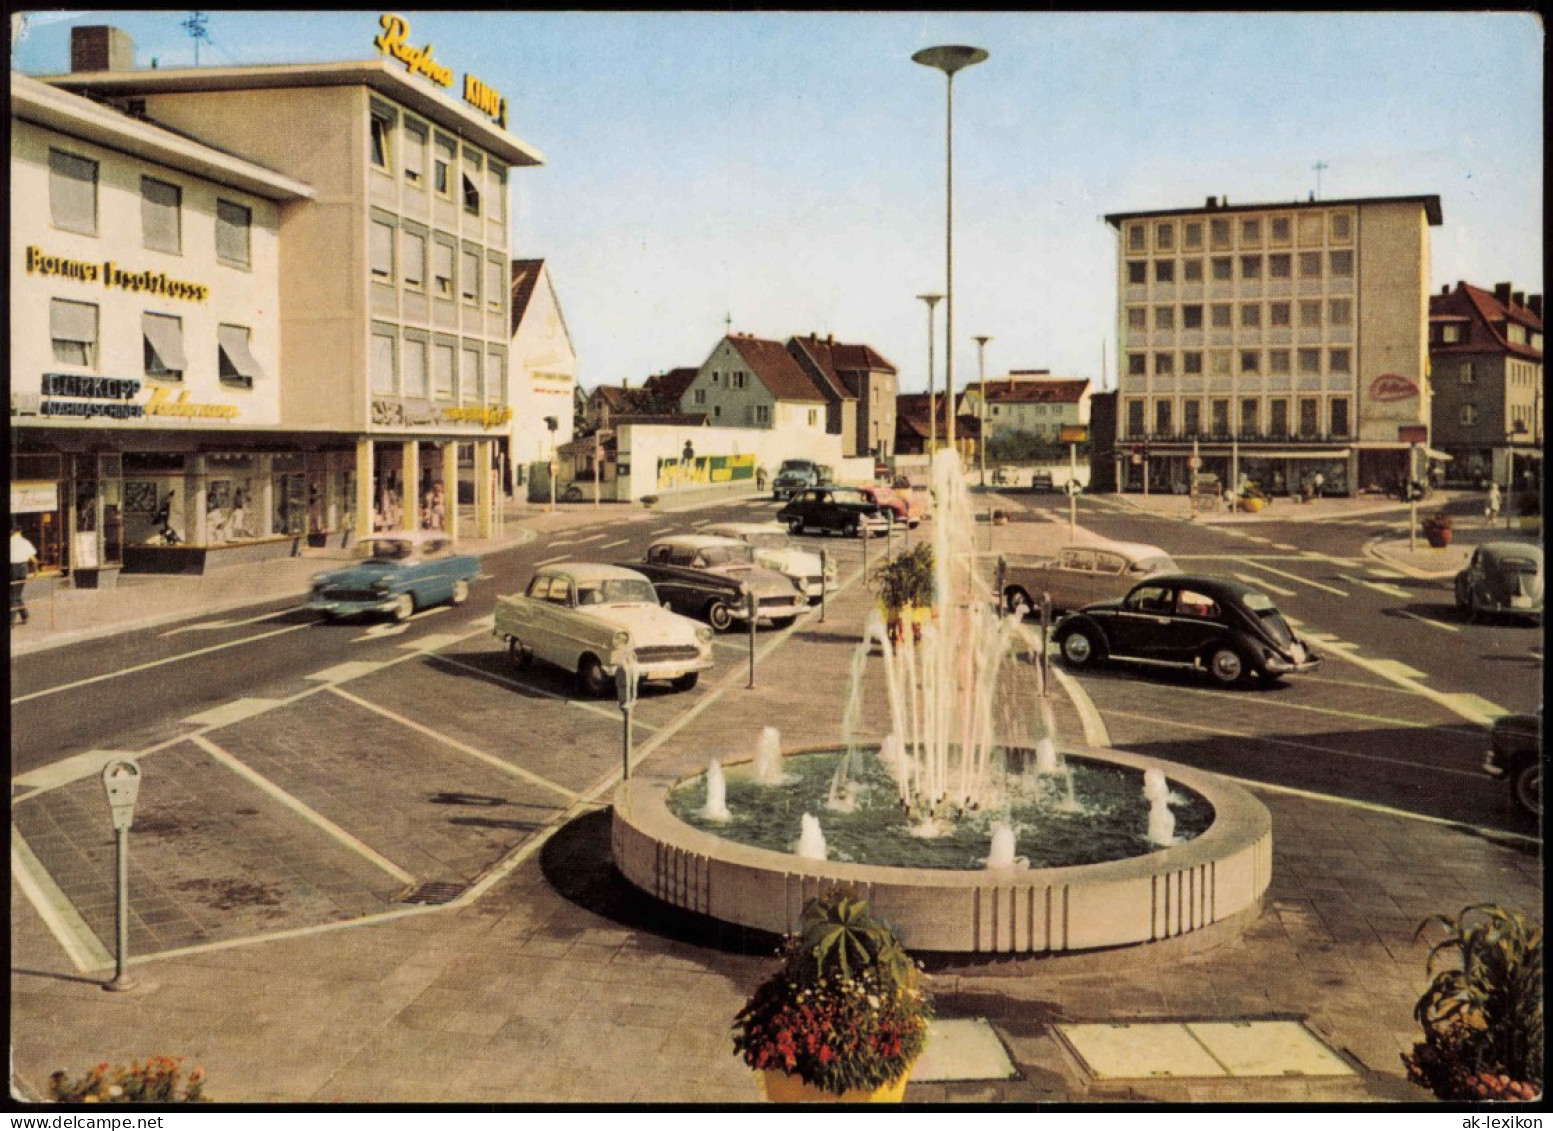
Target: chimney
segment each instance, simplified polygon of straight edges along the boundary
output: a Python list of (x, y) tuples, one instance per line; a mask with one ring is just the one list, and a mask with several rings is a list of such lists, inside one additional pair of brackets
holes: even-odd
[(1450, 293), (1450, 285), (1448, 284), (1442, 285), (1441, 296), (1448, 296)]
[(1493, 290), (1494, 297), (1503, 305), (1508, 305), (1511, 297), (1512, 284), (1508, 282), (1496, 283)]
[(1218, 207), (1218, 198), (1215, 196), (1207, 196), (1205, 207), (1208, 209), (1214, 209)]
[(100, 25), (73, 28), (71, 38), (71, 72), (108, 71), (133, 71), (133, 40), (125, 31), (109, 26)]
[(1526, 304), (1525, 299), (1525, 292), (1512, 292), (1512, 302), (1515, 307), (1525, 307)]
[(1529, 296), (1528, 307), (1532, 314), (1540, 320), (1542, 317), (1542, 294), (1534, 294)]

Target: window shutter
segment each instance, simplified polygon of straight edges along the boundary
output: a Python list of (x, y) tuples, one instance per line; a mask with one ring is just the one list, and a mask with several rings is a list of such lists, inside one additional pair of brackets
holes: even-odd
[(216, 245), (218, 257), (226, 261), (245, 264), (250, 262), (250, 239), (251, 213), (249, 209), (218, 199), (216, 225)]
[(436, 277), (438, 294), (451, 299), (453, 291), (455, 248), (450, 244), (439, 241), (434, 244), (434, 273)]
[(147, 248), (176, 253), (181, 250), (180, 215), (180, 190), (176, 186), (150, 178), (142, 177), (142, 204), (143, 242)]
[(144, 336), (164, 369), (174, 372), (182, 372), (187, 368), (183, 350), (181, 321), (175, 317), (146, 312), (141, 316)]
[(51, 149), (49, 153), (51, 218), (54, 226), (86, 234), (97, 234), (97, 185), (98, 167), (96, 162), (71, 154)]
[(434, 366), (435, 394), (440, 399), (451, 399), (454, 391), (454, 377), (455, 351), (453, 346), (439, 343), (434, 348)]
[(403, 374), (403, 383), (404, 395), (411, 397), (426, 398), (428, 394), (426, 382), (427, 374), (426, 342), (407, 338), (404, 345)]
[(219, 325), (218, 330), (218, 342), (220, 351), (233, 371), (238, 375), (252, 382), (263, 378), (263, 371), (250, 351), (250, 332), (248, 328), (232, 325)]
[(394, 230), (390, 225), (373, 220), (371, 234), (371, 271), (374, 276), (387, 277), (391, 278), (393, 274), (393, 250)]
[(58, 299), (53, 299), (50, 308), (51, 337), (58, 340), (91, 344), (95, 344), (97, 337), (97, 306)]
[(394, 368), (395, 338), (385, 335), (375, 333), (372, 337), (371, 365), (372, 387), (373, 393), (391, 394), (395, 391)]
[(425, 236), (409, 231), (401, 231), (401, 250), (403, 279), (406, 285), (419, 288), (424, 284)]

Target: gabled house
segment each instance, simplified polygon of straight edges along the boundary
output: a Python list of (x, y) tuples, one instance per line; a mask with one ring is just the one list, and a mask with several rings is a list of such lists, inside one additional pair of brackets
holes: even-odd
[[(931, 421), (929, 393), (898, 394), (895, 399), (895, 415), (896, 423), (894, 453), (901, 455), (928, 455), (931, 439), (936, 437), (939, 447), (944, 446), (944, 396), (940, 393), (931, 398)], [(969, 459), (976, 454), (981, 434), (977, 418), (962, 412), (955, 417), (955, 440), (963, 458)]]
[[(548, 459), (554, 444), (564, 444), (572, 438), (574, 430), (577, 357), (544, 259), (512, 260), (510, 267), (510, 308), (511, 334), (508, 401), (513, 409), (510, 438), (511, 458), (515, 467)], [(552, 432), (546, 418), (554, 418), (558, 427)]]
[(1542, 296), (1513, 291), (1511, 283), (1499, 283), (1491, 291), (1458, 281), (1454, 291), (1448, 286), (1429, 300), (1429, 355), (1433, 393), (1430, 446), (1453, 457), (1444, 472), (1448, 480), (1475, 483), (1489, 478), (1502, 484), (1519, 481), (1526, 471), (1540, 472), (1543, 426)]
[(624, 383), (618, 386), (604, 385), (597, 386), (587, 394), (583, 410), (576, 429), (578, 433), (591, 433), (600, 428), (612, 428), (614, 420), (623, 414), (648, 412), (652, 408), (650, 395), (642, 389), (633, 389)]
[(651, 403), (652, 411), (659, 414), (673, 414), (678, 412), (681, 397), (699, 371), (694, 367), (679, 367), (649, 377), (642, 387)]
[(1017, 432), (1029, 433), (1044, 440), (1057, 440), (1063, 427), (1088, 423), (1090, 390), (1088, 380), (1053, 378), (1047, 370), (1013, 370), (1003, 379), (968, 384), (958, 406), (958, 411), (983, 421), (987, 438)]
[(790, 339), (786, 347), (827, 399), (827, 430), (842, 437), (843, 453), (849, 456), (887, 456), (894, 446), (897, 367), (866, 344), (838, 343), (831, 334), (823, 338), (813, 334)]
[(711, 426), (777, 429), (794, 434), (795, 448), (802, 448), (805, 436), (823, 436), (827, 430), (827, 396), (782, 343), (733, 332), (722, 338), (680, 397), (679, 406), (683, 413), (705, 413)]

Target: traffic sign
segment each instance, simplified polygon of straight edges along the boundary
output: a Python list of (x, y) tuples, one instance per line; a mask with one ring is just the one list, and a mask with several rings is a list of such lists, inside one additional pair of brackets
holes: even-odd
[(1416, 444), (1427, 444), (1429, 428), (1427, 424), (1398, 425), (1398, 440), (1403, 443)]
[(1191, 457), (1190, 456), (1188, 461), (1190, 469), (1195, 471), (1200, 469), (1202, 465), (1202, 461), (1200, 457), (1195, 455)]
[(1080, 495), (1083, 489), (1082, 485), (1076, 479), (1070, 479), (1064, 485), (1064, 492), (1070, 497)]

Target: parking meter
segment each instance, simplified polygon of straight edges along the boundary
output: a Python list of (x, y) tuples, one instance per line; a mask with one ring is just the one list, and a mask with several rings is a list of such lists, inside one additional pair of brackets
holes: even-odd
[(748, 689), (753, 689), (755, 685), (755, 659), (758, 604), (755, 591), (746, 584), (740, 584), (747, 615), (749, 634), (749, 680)]
[(632, 757), (633, 737), (631, 716), (637, 697), (639, 678), (634, 651), (626, 648), (615, 651), (611, 658), (614, 667), (617, 699), (622, 713), (623, 727), (622, 750), (622, 780), (629, 780)]
[(133, 983), (126, 973), (128, 954), (128, 833), (132, 824), (141, 778), (141, 770), (134, 761), (118, 759), (107, 764), (102, 771), (102, 779), (109, 804), (112, 822), (116, 835), (117, 891), (117, 952), (115, 978), (103, 986), (107, 990), (121, 991), (133, 988)]

